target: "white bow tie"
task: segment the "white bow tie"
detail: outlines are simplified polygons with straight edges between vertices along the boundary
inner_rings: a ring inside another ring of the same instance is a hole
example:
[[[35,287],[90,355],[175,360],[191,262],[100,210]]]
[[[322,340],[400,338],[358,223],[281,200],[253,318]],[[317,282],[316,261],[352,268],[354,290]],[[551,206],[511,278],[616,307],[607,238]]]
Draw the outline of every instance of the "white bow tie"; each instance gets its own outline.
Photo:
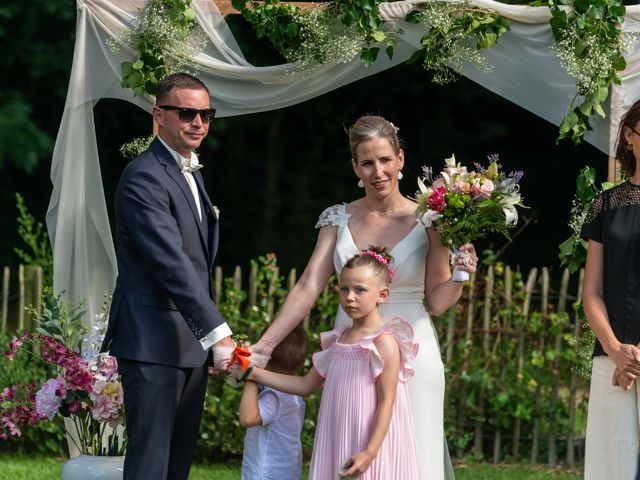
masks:
[[[190,172],[194,172],[204,167],[203,166],[202,164],[197,164],[188,159],[186,159],[182,161],[181,168],[181,173]]]

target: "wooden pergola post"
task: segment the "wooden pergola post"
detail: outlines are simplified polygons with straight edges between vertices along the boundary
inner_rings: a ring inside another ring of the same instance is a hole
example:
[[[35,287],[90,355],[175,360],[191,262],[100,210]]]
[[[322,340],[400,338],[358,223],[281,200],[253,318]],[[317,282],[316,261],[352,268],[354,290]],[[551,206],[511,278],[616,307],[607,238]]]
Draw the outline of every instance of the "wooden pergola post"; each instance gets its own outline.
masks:
[[[619,162],[613,157],[610,156],[608,162],[608,170],[607,181],[613,183],[617,182],[621,179],[621,175]]]

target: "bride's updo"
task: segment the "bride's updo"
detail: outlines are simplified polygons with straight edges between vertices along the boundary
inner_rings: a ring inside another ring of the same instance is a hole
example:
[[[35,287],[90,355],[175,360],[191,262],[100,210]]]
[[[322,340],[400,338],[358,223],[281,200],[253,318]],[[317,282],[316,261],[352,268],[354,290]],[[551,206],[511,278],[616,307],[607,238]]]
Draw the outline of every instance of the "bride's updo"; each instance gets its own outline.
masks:
[[[396,155],[399,154],[401,146],[396,127],[390,122],[380,116],[373,116],[368,115],[360,117],[349,129],[348,133],[351,155],[356,160],[356,150],[358,145],[363,142],[379,137],[387,139],[392,147]]]

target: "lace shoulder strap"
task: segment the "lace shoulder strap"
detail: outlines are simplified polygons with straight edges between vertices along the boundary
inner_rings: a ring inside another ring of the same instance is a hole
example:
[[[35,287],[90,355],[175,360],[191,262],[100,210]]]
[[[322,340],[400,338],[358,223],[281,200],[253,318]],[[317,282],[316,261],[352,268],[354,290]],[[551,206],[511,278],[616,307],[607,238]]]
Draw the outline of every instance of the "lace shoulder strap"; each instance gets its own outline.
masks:
[[[351,215],[346,212],[346,206],[345,202],[340,204],[332,205],[324,210],[319,217],[318,221],[315,226],[316,229],[329,225],[334,226],[340,227],[346,224]]]

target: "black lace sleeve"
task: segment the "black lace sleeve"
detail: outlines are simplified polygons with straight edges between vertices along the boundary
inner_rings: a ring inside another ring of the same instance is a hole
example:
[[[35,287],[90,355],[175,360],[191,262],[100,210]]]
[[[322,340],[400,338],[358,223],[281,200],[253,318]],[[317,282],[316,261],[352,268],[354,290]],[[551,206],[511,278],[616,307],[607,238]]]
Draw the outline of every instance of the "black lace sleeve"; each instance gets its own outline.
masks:
[[[602,215],[604,208],[606,191],[601,191],[594,199],[581,229],[581,237],[586,240],[593,240],[599,243],[603,243],[602,224]]]

